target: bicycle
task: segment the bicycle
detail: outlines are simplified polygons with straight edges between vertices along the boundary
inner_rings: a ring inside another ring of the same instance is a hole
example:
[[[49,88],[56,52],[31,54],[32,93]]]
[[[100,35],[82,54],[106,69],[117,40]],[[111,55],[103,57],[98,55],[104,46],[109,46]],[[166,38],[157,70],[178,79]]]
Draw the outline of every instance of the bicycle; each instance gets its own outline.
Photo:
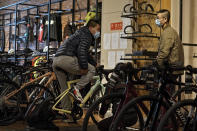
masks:
[[[172,118],[171,117],[175,118],[177,124],[176,128],[171,127],[173,131],[196,131],[197,129],[196,121],[197,121],[196,114],[197,104],[196,97],[194,100],[190,99],[184,100],[177,103],[170,108],[166,113],[158,126],[158,131],[163,131],[163,129],[170,125],[166,122],[168,121]],[[182,117],[178,116],[177,112],[183,114]]]
[[[138,95],[136,90],[135,85],[149,85],[149,83],[146,83],[147,78],[139,78],[137,74],[142,70],[140,69],[136,69],[130,64],[132,63],[118,63],[114,69],[114,70],[106,86],[109,90],[105,95],[93,103],[88,110],[84,119],[83,123],[83,127],[82,129],[83,131],[94,130],[97,128],[100,130],[108,130],[109,126],[117,116],[122,107],[130,100],[134,97],[137,97]],[[132,110],[130,110],[129,115],[132,116],[128,119],[130,120],[134,120],[131,122],[126,124],[132,124],[137,122],[141,123],[142,119],[138,120],[136,114],[140,113],[137,109],[136,112]],[[148,112],[148,110],[144,104],[142,103],[141,107],[144,107],[144,110]],[[153,91],[155,89],[148,87],[150,88],[144,88],[149,91]]]
[[[32,68],[32,70],[27,71],[21,74],[22,79],[24,75],[25,76],[30,76],[31,80],[27,82],[24,83],[20,86],[14,82],[13,81],[4,79],[0,80],[0,84],[1,88],[0,93],[0,113],[2,117],[0,119],[0,125],[7,125],[13,123],[19,118],[20,118],[23,113],[21,112],[25,112],[29,104],[34,100],[37,95],[40,96],[44,95],[43,94],[43,91],[40,90],[42,86],[41,84],[44,84],[44,86],[49,88],[58,94],[59,94],[60,91],[59,91],[58,87],[54,87],[52,84],[52,82],[56,81],[56,77],[54,72],[50,71],[43,74],[46,70],[42,71],[44,70],[37,68]],[[32,79],[32,78],[35,74],[35,70],[37,74],[36,78]],[[34,86],[32,86],[32,84],[37,84]],[[9,110],[2,110],[4,109],[8,108],[7,109]]]
[[[197,110],[196,112],[197,106],[197,96],[193,99],[187,99],[179,102],[175,104],[168,110],[159,124],[158,129],[158,131],[163,131],[164,128],[170,125],[166,122],[168,121],[173,117],[174,117],[177,123],[177,128],[171,129],[174,131],[180,131],[178,130],[187,131],[196,131],[197,129],[197,123],[196,125],[197,119]],[[197,74],[197,69],[193,68],[190,68],[190,69],[192,73]],[[181,114],[183,115],[180,115]]]
[[[172,104],[176,102],[176,100],[175,98],[181,94],[176,93],[176,95],[173,95],[173,99],[170,95],[166,90],[166,85],[170,83],[177,84],[186,85],[183,83],[181,83],[174,81],[171,80],[170,77],[171,72],[178,70],[183,70],[186,68],[176,69],[170,68],[166,68],[159,73],[161,73],[160,76],[160,80],[161,84],[158,89],[155,95],[148,95],[142,96],[135,98],[130,101],[122,108],[114,122],[112,124],[110,129],[113,131],[131,129],[131,127],[128,127],[123,124],[124,122],[122,121],[125,116],[125,115],[132,107],[136,107],[137,105],[137,109],[141,111],[141,112],[138,117],[140,118],[141,116],[143,119],[144,120],[140,123],[139,124],[137,123],[133,125],[132,125],[135,129],[137,125],[139,129],[140,130],[149,130],[154,131],[157,126],[159,123],[159,121],[164,114],[169,108]],[[176,120],[175,122],[173,117],[170,122],[171,122],[174,127],[176,127]],[[143,102],[149,112],[147,113],[141,105]],[[159,69],[155,68],[150,69],[153,70],[157,71]],[[182,91],[178,93],[182,93],[186,90],[182,90]]]
[[[99,66],[101,67],[97,67],[97,69],[98,75],[93,77],[93,78],[96,82],[95,83],[91,88],[84,98],[82,102],[80,104],[79,102],[75,97],[72,92],[72,85],[79,81],[79,79],[76,79],[67,81],[67,89],[56,97],[52,97],[51,101],[52,101],[50,106],[52,111],[54,111],[57,115],[62,114],[67,114],[71,115],[75,123],[77,120],[81,119],[81,118],[83,114],[83,109],[82,109],[86,103],[89,99],[93,99],[96,94],[100,92],[102,96],[104,93],[105,88],[103,84],[101,82],[102,78],[102,74],[104,74],[105,78],[108,79],[108,75],[113,71],[111,70],[104,70],[104,66]],[[61,100],[67,95],[68,95],[72,103],[72,109],[70,110],[62,109],[60,106],[60,104]],[[35,104],[38,99],[40,99],[40,97],[37,97],[31,104],[28,109],[27,114],[26,112],[26,117],[28,120],[28,116],[31,116],[31,114],[36,107],[37,105]],[[68,73],[62,70],[59,70],[67,74],[65,75],[68,76]]]

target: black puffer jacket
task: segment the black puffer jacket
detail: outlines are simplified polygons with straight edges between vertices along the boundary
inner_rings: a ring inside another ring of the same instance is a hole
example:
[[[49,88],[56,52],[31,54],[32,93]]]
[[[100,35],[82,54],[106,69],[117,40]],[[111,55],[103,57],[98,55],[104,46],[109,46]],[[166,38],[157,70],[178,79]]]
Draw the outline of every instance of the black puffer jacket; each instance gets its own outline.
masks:
[[[81,69],[87,69],[88,67],[88,51],[90,47],[90,45],[94,42],[94,38],[90,31],[89,31],[88,27],[83,27],[77,31],[71,36],[66,40],[64,42],[57,51],[55,57],[64,55],[69,56],[76,56],[78,59],[79,65]]]

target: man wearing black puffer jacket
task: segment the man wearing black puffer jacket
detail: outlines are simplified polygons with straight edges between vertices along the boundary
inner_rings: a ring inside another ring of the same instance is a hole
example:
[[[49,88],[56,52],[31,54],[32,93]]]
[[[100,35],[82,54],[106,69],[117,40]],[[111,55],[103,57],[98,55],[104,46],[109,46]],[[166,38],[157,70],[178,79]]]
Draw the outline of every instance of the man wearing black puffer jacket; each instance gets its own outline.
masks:
[[[96,39],[100,36],[100,26],[99,21],[95,20],[90,20],[86,26],[78,30],[71,36],[66,40],[65,40],[61,46],[57,51],[55,56],[53,60],[53,69],[56,74],[57,77],[61,87],[61,90],[64,91],[66,86],[66,77],[64,73],[58,70],[58,68],[60,68],[69,73],[77,75],[82,75],[79,82],[74,87],[74,94],[78,100],[82,101],[83,99],[80,94],[79,89],[81,89],[87,84],[91,81],[95,73],[95,66],[94,68],[95,63],[89,64],[90,57],[89,56],[89,51],[90,45],[95,42],[93,41]],[[64,109],[71,109],[71,103],[69,99],[69,97],[64,97],[66,98],[62,101],[62,105]]]

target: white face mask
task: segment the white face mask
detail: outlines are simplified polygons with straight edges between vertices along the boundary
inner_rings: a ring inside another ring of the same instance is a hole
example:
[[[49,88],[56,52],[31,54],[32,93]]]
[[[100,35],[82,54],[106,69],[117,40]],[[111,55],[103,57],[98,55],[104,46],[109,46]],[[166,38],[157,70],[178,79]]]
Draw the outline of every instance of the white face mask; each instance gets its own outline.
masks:
[[[162,26],[160,21],[161,20],[157,19],[156,18],[155,23],[158,27],[161,27]]]
[[[94,38],[97,39],[100,37],[100,32],[98,31],[94,34]]]

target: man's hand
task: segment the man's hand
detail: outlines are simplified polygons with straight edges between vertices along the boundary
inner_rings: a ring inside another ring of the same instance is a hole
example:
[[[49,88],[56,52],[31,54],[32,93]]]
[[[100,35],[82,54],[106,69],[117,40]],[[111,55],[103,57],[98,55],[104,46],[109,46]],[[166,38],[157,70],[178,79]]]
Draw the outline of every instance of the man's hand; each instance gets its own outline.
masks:
[[[80,74],[82,75],[86,75],[88,73],[88,69],[80,69]]]

